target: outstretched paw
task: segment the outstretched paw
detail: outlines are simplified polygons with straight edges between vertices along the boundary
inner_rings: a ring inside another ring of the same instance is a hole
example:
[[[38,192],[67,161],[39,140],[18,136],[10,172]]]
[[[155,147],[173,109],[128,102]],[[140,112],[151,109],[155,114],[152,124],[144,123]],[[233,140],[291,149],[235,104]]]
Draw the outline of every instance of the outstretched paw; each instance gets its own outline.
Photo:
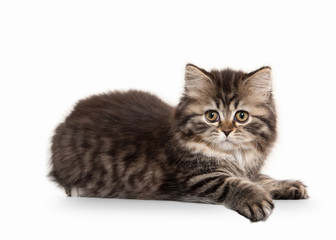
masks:
[[[274,199],[308,199],[309,197],[307,191],[307,186],[302,183],[303,182],[297,181],[293,181],[288,180],[284,181],[281,181],[280,187],[276,190],[275,190],[273,194],[272,193]]]
[[[265,200],[261,202],[254,202],[248,203],[239,210],[237,210],[238,213],[244,216],[250,220],[252,222],[265,221],[271,214],[273,210],[274,206],[272,202],[268,200]]]
[[[256,188],[254,188],[253,191],[247,194],[240,201],[234,208],[238,213],[244,216],[250,220],[252,222],[265,221],[271,214],[275,205],[272,202],[272,198],[270,194],[262,189]]]

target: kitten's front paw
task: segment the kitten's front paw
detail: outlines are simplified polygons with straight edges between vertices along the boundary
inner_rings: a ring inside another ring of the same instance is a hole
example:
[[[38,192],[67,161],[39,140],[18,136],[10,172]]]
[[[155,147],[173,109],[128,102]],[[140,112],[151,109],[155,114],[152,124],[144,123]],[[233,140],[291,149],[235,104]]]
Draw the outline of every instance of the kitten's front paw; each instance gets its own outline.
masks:
[[[297,181],[293,181],[285,180],[287,181],[282,181],[280,187],[272,194],[274,199],[308,199],[309,197],[307,191],[307,186],[302,183],[303,182]]]
[[[268,192],[264,191],[257,189],[259,190],[255,190],[251,193],[246,195],[242,201],[237,205],[235,210],[240,214],[244,216],[250,220],[252,222],[265,221],[271,214],[274,207],[271,196]]]

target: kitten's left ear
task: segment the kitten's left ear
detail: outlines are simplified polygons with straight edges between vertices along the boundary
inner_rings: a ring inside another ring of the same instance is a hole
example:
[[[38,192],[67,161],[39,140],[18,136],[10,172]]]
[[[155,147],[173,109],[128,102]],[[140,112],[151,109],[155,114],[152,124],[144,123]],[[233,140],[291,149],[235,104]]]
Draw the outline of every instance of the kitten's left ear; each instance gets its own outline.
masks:
[[[271,93],[272,89],[271,68],[269,67],[263,67],[259,69],[248,74],[246,79],[245,82],[245,86],[254,94],[252,95],[258,96],[262,98],[268,98]]]

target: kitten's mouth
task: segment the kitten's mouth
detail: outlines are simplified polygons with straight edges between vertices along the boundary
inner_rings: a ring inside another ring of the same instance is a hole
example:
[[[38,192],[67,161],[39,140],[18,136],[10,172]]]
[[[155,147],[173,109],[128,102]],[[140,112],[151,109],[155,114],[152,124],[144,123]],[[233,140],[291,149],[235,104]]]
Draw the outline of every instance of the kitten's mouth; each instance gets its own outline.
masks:
[[[225,138],[227,139],[222,140],[220,144],[222,146],[227,148],[228,147],[232,147],[236,146],[236,143],[235,143],[229,139]]]
[[[233,145],[233,142],[227,138],[222,141],[224,143],[232,143]]]

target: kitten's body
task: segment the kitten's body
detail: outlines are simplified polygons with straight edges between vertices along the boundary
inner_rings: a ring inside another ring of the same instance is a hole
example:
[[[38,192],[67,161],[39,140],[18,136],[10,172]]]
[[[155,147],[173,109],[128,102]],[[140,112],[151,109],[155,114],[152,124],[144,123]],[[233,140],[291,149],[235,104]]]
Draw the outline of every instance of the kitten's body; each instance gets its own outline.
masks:
[[[249,74],[229,70],[208,72],[188,64],[187,69],[185,93],[177,107],[170,106],[152,94],[137,91],[115,92],[94,96],[79,102],[73,111],[57,129],[53,138],[52,153],[52,170],[51,174],[58,183],[66,189],[67,194],[92,197],[105,197],[191,201],[223,204],[254,221],[265,220],[273,209],[272,198],[307,198],[305,187],[300,182],[276,181],[259,173],[276,137],[276,121],[275,110],[270,88],[264,86],[267,81],[262,81],[266,76],[268,70],[263,69]],[[237,109],[248,110],[250,117],[245,125],[229,120]],[[216,109],[222,121],[211,123],[204,121],[204,113],[210,109]],[[256,77],[260,78],[262,83],[259,87],[254,81]]]

